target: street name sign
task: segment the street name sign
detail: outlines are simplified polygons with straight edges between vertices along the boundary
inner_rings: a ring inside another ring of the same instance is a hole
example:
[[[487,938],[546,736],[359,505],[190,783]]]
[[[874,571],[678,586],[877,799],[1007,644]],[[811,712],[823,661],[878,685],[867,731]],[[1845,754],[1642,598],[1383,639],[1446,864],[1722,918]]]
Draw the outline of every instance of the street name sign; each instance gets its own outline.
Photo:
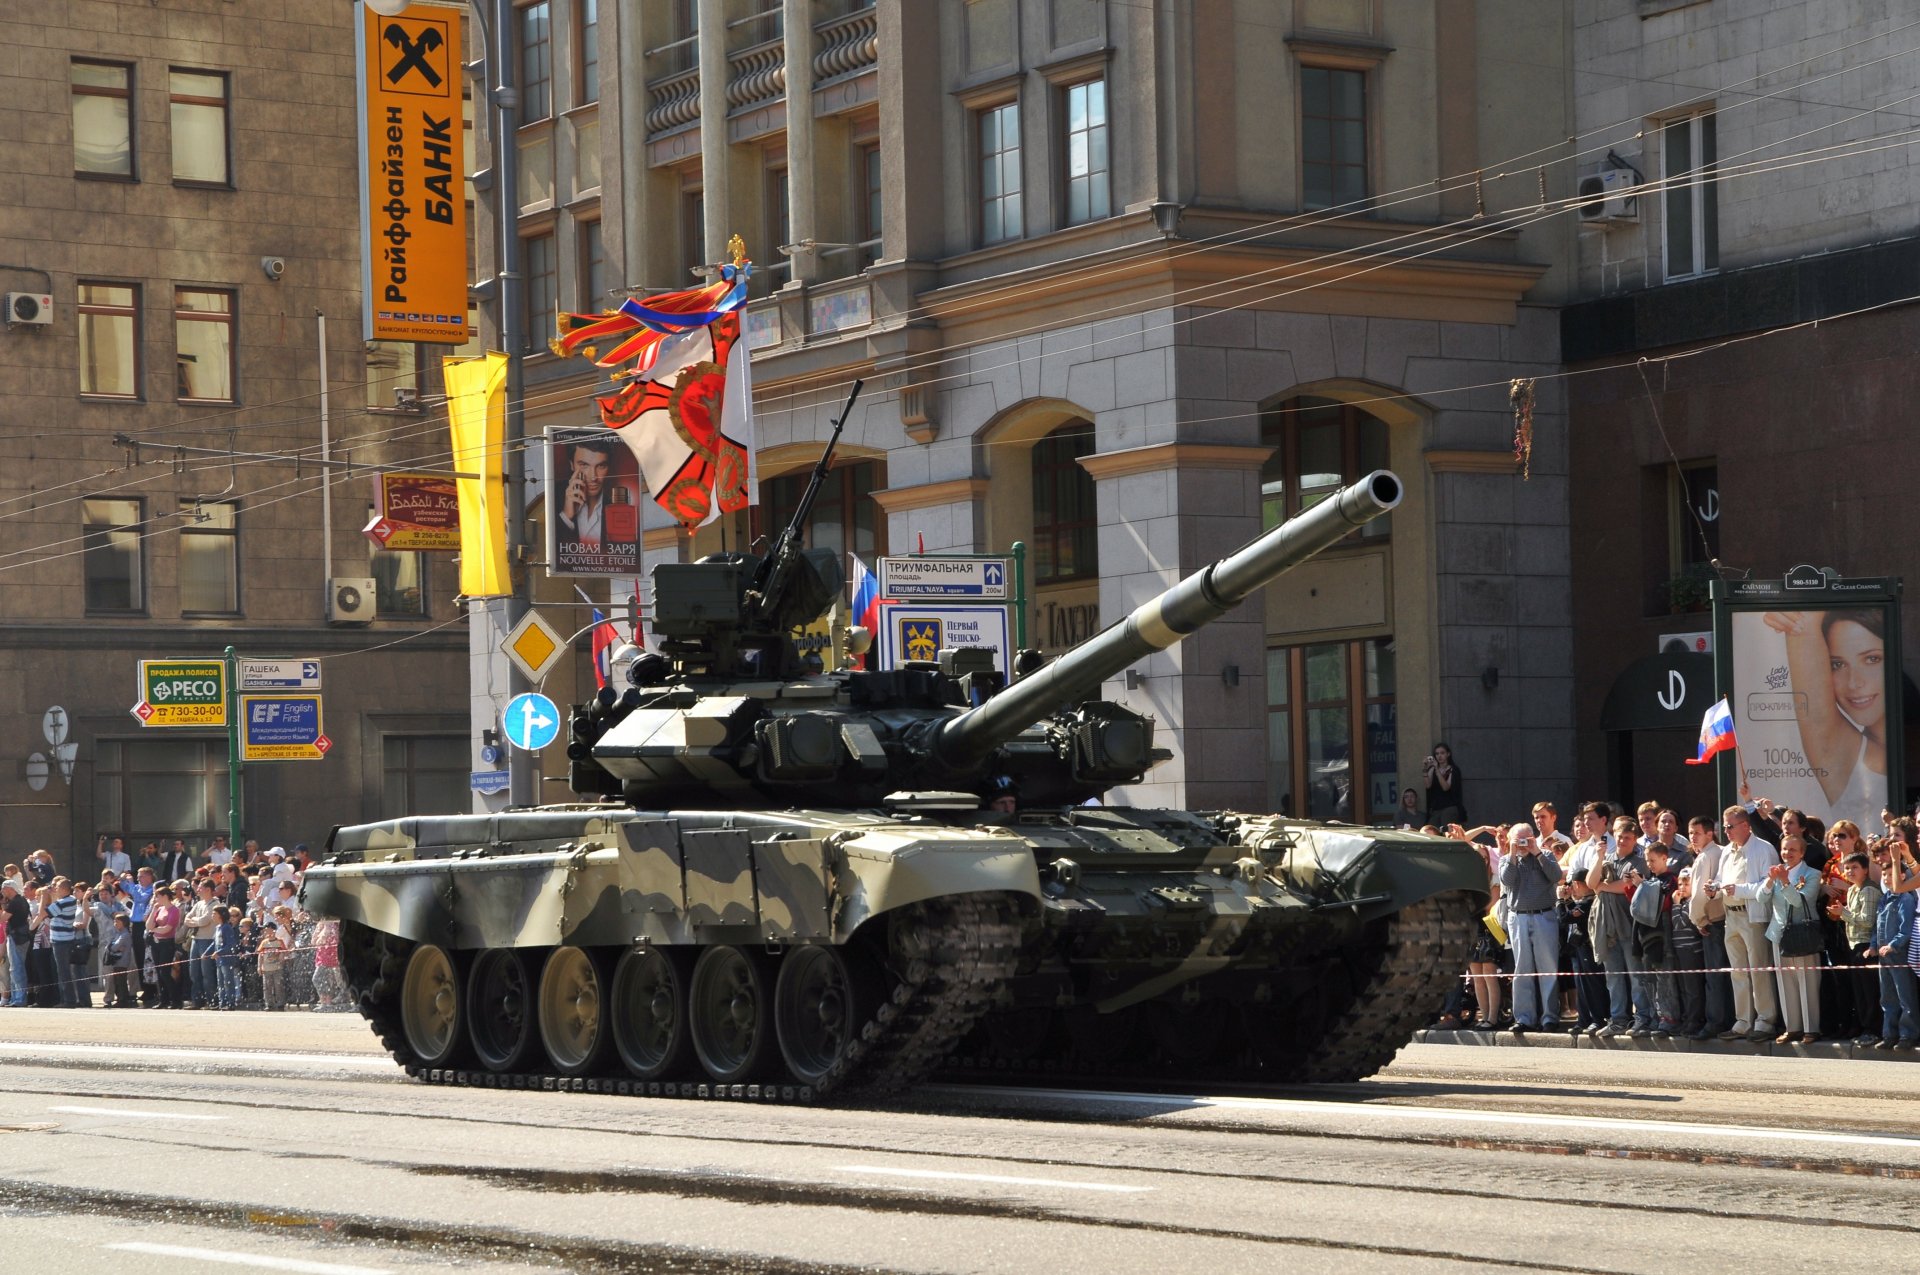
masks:
[[[470,790],[487,795],[507,791],[510,785],[510,772],[502,770],[470,772]]]
[[[564,639],[535,611],[530,609],[514,627],[503,642],[501,648],[530,681],[539,682],[565,651]]]
[[[539,751],[554,741],[559,733],[560,714],[553,700],[539,693],[525,693],[513,698],[508,704],[503,717],[503,729],[510,743],[524,751]]]
[[[317,694],[244,694],[239,697],[241,718],[241,758],[243,762],[324,759],[332,744],[324,732],[321,696]]]
[[[237,689],[241,691],[300,690],[321,690],[321,663],[315,659],[243,659],[238,660]]]
[[[224,660],[139,660],[140,699],[130,711],[147,727],[201,727],[224,728],[228,725],[226,667]]]
[[[954,558],[919,556],[881,557],[879,574],[881,597],[892,599],[949,599],[971,601],[1004,601],[1011,599],[1012,577],[1010,558]]]

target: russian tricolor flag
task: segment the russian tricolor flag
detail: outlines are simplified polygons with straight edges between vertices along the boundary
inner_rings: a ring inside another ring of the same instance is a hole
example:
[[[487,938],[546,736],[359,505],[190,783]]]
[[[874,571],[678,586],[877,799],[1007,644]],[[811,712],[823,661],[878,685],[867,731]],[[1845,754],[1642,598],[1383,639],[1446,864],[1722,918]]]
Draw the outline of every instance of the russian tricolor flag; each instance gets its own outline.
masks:
[[[853,578],[852,623],[864,628],[877,639],[880,590],[877,578],[871,573],[857,554],[850,554],[853,564]],[[865,669],[867,656],[857,657],[857,667]]]
[[[1708,709],[1703,720],[1696,758],[1687,760],[1686,764],[1695,765],[1705,764],[1718,753],[1736,748],[1737,744],[1729,702],[1723,698]]]
[[[609,622],[597,606],[591,612],[594,627],[592,633],[592,661],[598,688],[606,688],[610,683],[610,653],[619,640],[614,624]]]

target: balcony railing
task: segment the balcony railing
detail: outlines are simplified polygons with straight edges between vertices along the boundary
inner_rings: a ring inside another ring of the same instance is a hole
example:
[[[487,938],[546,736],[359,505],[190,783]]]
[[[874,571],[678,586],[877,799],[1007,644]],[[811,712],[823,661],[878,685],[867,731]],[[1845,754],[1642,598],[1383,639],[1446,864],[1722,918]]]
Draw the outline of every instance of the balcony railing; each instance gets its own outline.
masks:
[[[657,81],[649,86],[649,103],[645,118],[646,132],[650,137],[695,121],[699,117],[700,71],[696,68]]]
[[[776,39],[746,49],[729,57],[729,76],[727,90],[727,103],[730,111],[783,98],[786,88],[785,51],[784,40]]]
[[[864,9],[816,26],[817,45],[813,65],[816,82],[828,80],[876,65],[878,56],[877,19],[874,10]]]

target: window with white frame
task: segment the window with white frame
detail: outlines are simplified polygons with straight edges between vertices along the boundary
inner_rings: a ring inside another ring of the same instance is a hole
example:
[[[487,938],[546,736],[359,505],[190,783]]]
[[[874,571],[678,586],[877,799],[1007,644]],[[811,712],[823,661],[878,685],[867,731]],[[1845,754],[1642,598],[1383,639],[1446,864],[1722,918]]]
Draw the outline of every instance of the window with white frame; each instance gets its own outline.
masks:
[[[1667,122],[1661,129],[1664,180],[1667,184],[1664,199],[1664,277],[1669,280],[1690,278],[1718,270],[1716,115],[1711,111]]]
[[[1021,156],[1019,105],[1016,101],[981,108],[976,112],[979,176],[980,242],[989,245],[1021,237],[1023,233]]]
[[[1105,79],[1099,78],[1068,86],[1063,92],[1064,103],[1065,145],[1063,153],[1067,224],[1079,224],[1111,216],[1108,124]]]

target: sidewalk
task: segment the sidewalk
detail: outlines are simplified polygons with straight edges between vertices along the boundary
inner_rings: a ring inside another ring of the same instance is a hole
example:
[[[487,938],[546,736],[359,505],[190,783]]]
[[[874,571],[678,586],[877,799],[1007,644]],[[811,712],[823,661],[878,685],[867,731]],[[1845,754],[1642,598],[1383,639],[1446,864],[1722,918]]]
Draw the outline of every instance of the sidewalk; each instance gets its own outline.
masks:
[[[1920,1062],[1920,1051],[1883,1050],[1856,1045],[1850,1040],[1824,1040],[1808,1044],[1778,1044],[1766,1042],[1709,1040],[1695,1041],[1684,1037],[1636,1039],[1623,1034],[1610,1039],[1597,1039],[1582,1033],[1575,1037],[1566,1029],[1534,1029],[1518,1039],[1508,1031],[1422,1029],[1413,1036],[1414,1043],[1641,1053],[1706,1054],[1760,1057],[1796,1057],[1904,1062]]]

